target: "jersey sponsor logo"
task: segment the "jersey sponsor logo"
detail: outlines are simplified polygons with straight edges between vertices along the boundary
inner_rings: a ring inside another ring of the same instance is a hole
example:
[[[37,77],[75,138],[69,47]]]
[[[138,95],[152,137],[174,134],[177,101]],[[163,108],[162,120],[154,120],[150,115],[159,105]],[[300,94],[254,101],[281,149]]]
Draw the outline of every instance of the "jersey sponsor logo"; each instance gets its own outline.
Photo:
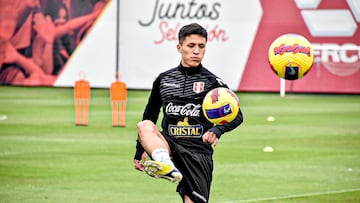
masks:
[[[199,104],[188,103],[184,105],[177,105],[171,102],[165,106],[165,113],[169,115],[183,116],[198,117],[200,116],[201,105]]]
[[[193,85],[193,91],[198,94],[204,91],[204,89],[205,83],[203,82],[194,82]]]
[[[195,125],[190,125],[188,121],[188,117],[185,117],[183,121],[180,121],[175,125],[170,124],[168,128],[169,134],[175,137],[181,137],[194,138],[200,138],[203,132],[203,126],[199,124]]]

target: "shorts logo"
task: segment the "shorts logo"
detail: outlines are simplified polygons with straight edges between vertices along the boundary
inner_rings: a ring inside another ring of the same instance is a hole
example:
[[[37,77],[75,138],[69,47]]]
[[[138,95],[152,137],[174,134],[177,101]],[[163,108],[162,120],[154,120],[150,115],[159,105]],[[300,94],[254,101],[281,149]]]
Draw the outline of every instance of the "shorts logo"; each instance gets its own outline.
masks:
[[[204,91],[204,89],[205,83],[203,82],[194,82],[193,85],[193,91],[198,94]]]
[[[190,125],[188,122],[188,117],[185,117],[183,121],[180,121],[176,124],[178,125],[169,125],[168,130],[169,134],[175,137],[198,138],[201,137],[201,136],[203,132],[203,128],[200,124],[196,125]]]

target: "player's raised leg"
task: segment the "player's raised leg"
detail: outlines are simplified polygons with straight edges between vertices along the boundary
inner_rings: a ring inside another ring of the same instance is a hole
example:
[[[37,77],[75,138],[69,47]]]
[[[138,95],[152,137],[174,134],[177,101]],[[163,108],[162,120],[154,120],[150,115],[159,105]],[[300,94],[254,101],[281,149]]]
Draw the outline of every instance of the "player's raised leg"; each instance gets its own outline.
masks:
[[[146,120],[139,122],[137,126],[138,130],[139,141],[147,153],[150,154],[153,160],[146,161],[144,164],[145,168],[145,172],[149,175],[156,178],[163,178],[171,181],[177,183],[181,181],[182,175],[178,169],[174,165],[170,157],[170,148],[166,140],[163,136],[159,131],[153,122],[149,120]]]

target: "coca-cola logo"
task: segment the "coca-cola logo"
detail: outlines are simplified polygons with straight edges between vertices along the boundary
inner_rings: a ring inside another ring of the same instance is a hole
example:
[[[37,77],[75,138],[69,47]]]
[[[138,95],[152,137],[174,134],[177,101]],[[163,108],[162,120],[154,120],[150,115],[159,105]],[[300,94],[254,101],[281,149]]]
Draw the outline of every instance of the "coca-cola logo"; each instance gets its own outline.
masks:
[[[166,105],[165,112],[166,114],[171,115],[185,116],[194,117],[199,117],[200,115],[201,104],[194,104],[190,103],[183,105],[177,105],[170,102],[170,103]]]

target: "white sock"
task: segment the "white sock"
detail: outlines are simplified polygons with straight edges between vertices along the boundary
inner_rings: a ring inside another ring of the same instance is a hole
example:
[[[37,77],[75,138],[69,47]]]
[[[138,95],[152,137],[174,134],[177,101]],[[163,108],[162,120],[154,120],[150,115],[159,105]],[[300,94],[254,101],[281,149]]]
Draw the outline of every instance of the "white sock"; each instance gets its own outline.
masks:
[[[154,150],[151,155],[151,156],[153,159],[153,160],[161,162],[168,164],[166,165],[174,166],[173,162],[172,162],[170,157],[169,154],[168,150],[167,150],[163,148],[159,148],[159,149]]]

